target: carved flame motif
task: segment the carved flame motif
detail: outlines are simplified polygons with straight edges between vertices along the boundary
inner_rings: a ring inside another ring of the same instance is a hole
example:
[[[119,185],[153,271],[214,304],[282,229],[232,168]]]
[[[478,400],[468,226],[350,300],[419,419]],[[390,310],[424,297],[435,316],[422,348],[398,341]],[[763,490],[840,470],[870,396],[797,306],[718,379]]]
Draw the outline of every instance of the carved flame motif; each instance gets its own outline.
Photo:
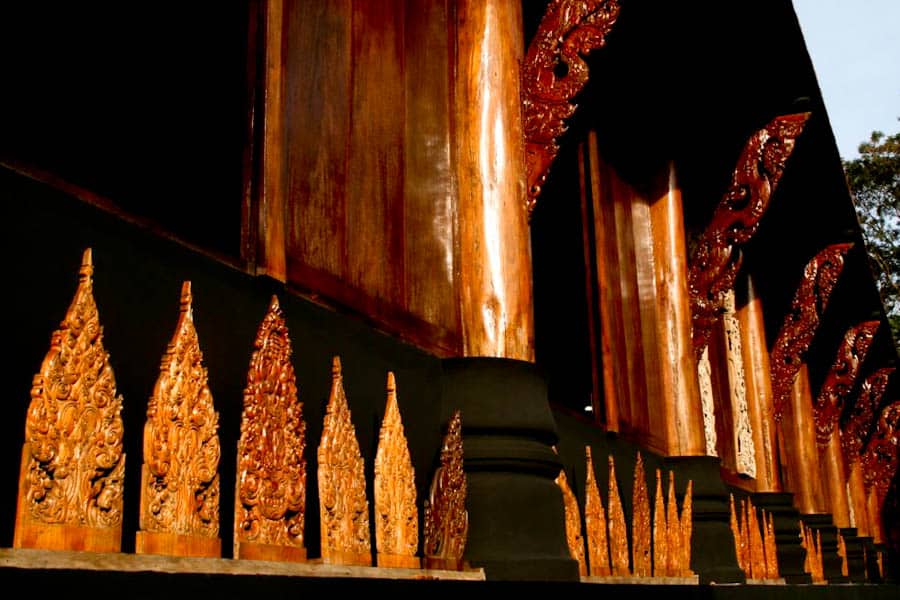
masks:
[[[731,501],[731,526],[734,537],[737,560],[740,567],[749,579],[775,579],[779,578],[774,533],[774,527],[770,514],[767,522],[765,510],[761,514],[760,520],[757,515],[757,509],[749,498],[741,499],[739,514],[736,514],[734,499],[732,494]]]
[[[585,520],[589,561],[590,576],[607,576],[611,574],[609,558],[607,535],[607,525],[605,511],[595,478],[590,446],[586,446],[586,477],[585,490],[586,494],[585,505]]]
[[[766,567],[766,579],[778,579],[780,575],[777,556],[777,549],[775,537],[774,519],[771,513],[768,514],[763,510],[764,538],[764,544]]]
[[[897,470],[898,464],[898,447],[900,447],[900,401],[895,401],[883,409],[879,417],[862,459],[865,485],[868,489],[874,487],[879,506],[883,503],[889,488],[892,479]]]
[[[425,503],[424,516],[425,529],[424,534],[424,556],[432,558],[437,558],[459,563],[462,559],[466,544],[468,528],[468,517],[465,505],[467,490],[467,483],[464,470],[461,417],[461,413],[457,410],[450,420],[442,444],[439,467],[434,474],[428,498]]]
[[[145,531],[216,537],[219,530],[219,480],[218,469],[220,450],[218,435],[218,415],[215,411],[196,331],[193,323],[191,285],[187,280],[181,290],[180,312],[174,335],[168,345],[148,407],[144,433],[140,528]]]
[[[277,298],[273,296],[256,336],[244,393],[240,437],[237,450],[238,466],[234,527],[235,543],[246,542],[303,548],[306,486],[305,429],[292,361],[292,349],[286,323]]]
[[[809,116],[808,112],[777,117],[750,137],[739,158],[728,189],[718,206],[709,224],[697,241],[690,259],[688,284],[691,303],[693,347],[697,360],[707,346],[712,328],[724,308],[724,294],[733,287],[735,278],[741,266],[742,257],[738,246],[746,243],[756,232],[795,144]]]
[[[774,410],[773,415],[776,421],[780,421],[789,402],[793,382],[803,362],[806,353],[818,327],[820,317],[824,312],[832,291],[843,268],[845,256],[853,244],[832,244],[821,251],[806,265],[800,285],[793,299],[792,306],[773,345],[770,358]]]
[[[335,355],[332,366],[332,385],[325,415],[322,434],[318,450],[318,479],[321,533],[321,557],[326,564],[371,564],[370,534],[363,462],[343,385],[340,359]]]
[[[608,494],[609,512],[609,541],[613,575],[620,576],[627,576],[631,574],[629,568],[629,557],[626,522],[617,484],[613,457],[610,455],[608,459],[609,467],[609,490]]]
[[[99,528],[120,528],[122,516],[124,464],[123,444],[122,397],[116,395],[115,379],[103,341],[103,332],[92,290],[92,251],[88,248],[83,255],[76,292],[59,328],[51,336],[50,348],[33,380],[31,399],[26,418],[20,496],[21,520]],[[17,522],[17,537],[23,523]]]
[[[556,140],[565,130],[565,120],[574,114],[576,106],[570,103],[588,81],[588,66],[582,57],[603,46],[607,35],[618,17],[620,7],[616,0],[551,0],[527,51],[522,69],[522,94],[524,127],[526,146],[526,171],[528,187],[528,211],[532,210],[558,150]],[[560,74],[561,67],[566,74]]]
[[[842,576],[846,577],[849,575],[849,571],[847,559],[847,554],[846,543],[844,538],[839,531],[837,534],[837,553],[841,560],[841,572]]]
[[[578,562],[580,577],[588,574],[582,533],[580,513],[577,500],[568,483],[565,472],[562,468],[559,475],[555,481],[562,493],[564,503],[567,543],[571,556]]]
[[[854,387],[861,363],[863,362],[879,325],[879,321],[867,321],[848,329],[840,346],[835,359],[822,385],[814,404],[817,445],[821,448],[827,446],[842,411],[844,401]]]
[[[669,470],[669,483],[668,487],[666,528],[667,548],[666,572],[668,576],[678,576],[680,571],[680,563],[682,556],[682,550],[681,545],[682,539],[681,530],[676,501],[674,479],[674,473]]]
[[[823,560],[821,548],[821,535],[819,531],[806,526],[801,520],[800,527],[801,546],[806,552],[806,557],[804,561],[804,570],[811,575],[812,583],[825,583]]]
[[[869,434],[872,423],[875,417],[875,410],[879,405],[887,387],[891,374],[895,371],[893,367],[879,369],[867,377],[861,385],[859,396],[856,401],[850,408],[848,419],[842,430],[841,440],[843,452],[848,468],[859,460]]]
[[[693,576],[694,574],[690,567],[691,561],[692,535],[692,480],[688,480],[680,520],[680,526],[682,537],[681,576]]]
[[[396,383],[394,373],[390,371],[387,376],[387,403],[379,435],[379,441],[376,454],[374,487],[376,548],[378,553],[414,558],[418,547],[418,518],[414,471],[397,401]]]
[[[633,574],[638,577],[651,577],[651,526],[649,500],[645,473],[641,454],[638,452],[634,473],[633,495],[632,548],[632,554]]]
[[[667,575],[666,566],[668,563],[668,540],[667,531],[666,514],[660,470],[656,468],[656,483],[655,500],[653,520],[653,577],[662,577]]]

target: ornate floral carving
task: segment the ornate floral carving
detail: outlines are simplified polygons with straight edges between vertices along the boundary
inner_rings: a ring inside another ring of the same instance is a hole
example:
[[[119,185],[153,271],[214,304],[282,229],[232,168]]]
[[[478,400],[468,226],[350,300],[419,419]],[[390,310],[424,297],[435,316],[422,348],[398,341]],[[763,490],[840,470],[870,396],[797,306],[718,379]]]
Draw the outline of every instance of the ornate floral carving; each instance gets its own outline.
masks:
[[[368,509],[364,471],[364,465],[343,386],[340,358],[335,355],[332,365],[332,384],[323,425],[323,429],[317,453],[321,535],[321,557],[326,564],[371,564],[371,554]]]
[[[698,359],[708,344],[710,331],[723,310],[724,294],[731,289],[742,262],[739,246],[747,242],[756,232],[798,137],[809,117],[809,113],[799,113],[777,117],[750,137],[739,158],[728,189],[718,206],[709,224],[696,242],[690,261],[688,281],[692,312],[692,338],[695,355]]]
[[[415,557],[418,546],[418,517],[414,471],[398,405],[394,372],[387,372],[387,403],[379,435],[379,440],[375,461],[374,497],[375,507],[375,535],[379,566],[390,566],[391,557],[401,557],[397,566],[418,567],[418,561]]]
[[[607,535],[607,524],[605,511],[595,478],[590,446],[586,446],[585,517],[590,576],[607,576],[611,575]]]
[[[215,538],[219,531],[219,473],[220,446],[217,433],[218,418],[207,382],[207,374],[193,321],[191,285],[187,280],[181,290],[180,312],[175,331],[161,363],[160,373],[149,401],[144,432],[140,527],[144,531],[173,533]]]
[[[50,347],[38,373],[34,376],[26,422],[20,490],[20,513],[16,525],[16,539],[28,521],[96,528],[121,528],[125,455],[123,449],[122,397],[116,395],[115,379],[103,341],[103,333],[92,289],[92,250],[86,249],[79,272],[79,282],[72,301],[59,327],[51,336]]]
[[[708,356],[708,348],[704,348],[697,364],[699,388],[703,418],[706,449],[707,456],[717,456],[717,439],[715,415],[715,401],[712,387],[711,370],[711,365]]]
[[[556,140],[565,130],[565,120],[572,116],[577,107],[569,102],[582,90],[589,77],[588,67],[583,57],[604,45],[606,36],[617,19],[620,7],[617,0],[551,0],[527,51],[522,69],[522,95],[524,128],[526,144],[526,170],[528,189],[528,211],[532,210],[550,167],[558,151]]]
[[[851,328],[847,331],[838,350],[837,355],[822,385],[814,404],[817,445],[821,448],[827,446],[842,411],[844,400],[854,387],[860,366],[864,360],[879,325],[879,321],[866,321]]]
[[[666,511],[660,470],[656,468],[656,482],[655,499],[653,521],[653,577],[660,577],[667,576],[666,564],[668,564],[668,543],[666,516]]]
[[[722,316],[726,343],[726,354],[731,404],[734,423],[734,442],[737,473],[756,478],[756,454],[746,395],[746,383],[744,369],[741,330],[736,314],[734,290],[729,288],[724,295],[724,312]]]
[[[608,494],[609,512],[609,540],[612,569],[612,574],[618,576],[630,576],[628,545],[626,523],[616,478],[614,460],[611,454],[608,458],[609,470],[609,490]]]
[[[772,348],[770,355],[774,410],[773,417],[779,422],[789,401],[793,382],[804,360],[806,353],[818,327],[820,317],[824,312],[832,291],[843,268],[845,256],[853,244],[843,243],[830,245],[818,253],[805,267],[800,285],[794,296],[791,309],[787,315]]]
[[[273,297],[257,332],[244,391],[240,436],[237,449],[238,470],[236,480],[234,531],[235,546],[243,542],[304,548],[304,524],[306,491],[305,426],[292,363],[292,348],[287,326],[277,298]]]
[[[897,470],[898,464],[898,446],[900,446],[900,401],[896,401],[884,408],[881,412],[862,459],[864,479],[867,488],[874,487],[879,507],[883,502],[887,493],[892,479]]]
[[[841,437],[843,453],[848,467],[860,460],[875,414],[875,410],[879,405],[887,387],[891,374],[896,370],[892,367],[878,369],[867,377],[861,385],[859,395],[855,403],[850,407],[847,421],[843,428]]]
[[[652,573],[651,564],[651,526],[649,500],[645,473],[641,454],[638,451],[634,473],[633,494],[632,504],[633,508],[632,533],[632,556],[633,574],[638,577],[650,577]]]
[[[588,574],[582,533],[580,513],[577,500],[568,483],[565,470],[561,469],[559,474],[555,481],[561,491],[564,503],[567,544],[571,555],[578,563],[580,577]]]
[[[435,472],[424,510],[424,555],[428,558],[433,558],[457,563],[460,567],[467,539],[468,525],[468,516],[465,506],[467,490],[467,482],[464,470],[461,417],[461,413],[457,410],[450,420],[442,444],[440,458],[440,466]]]

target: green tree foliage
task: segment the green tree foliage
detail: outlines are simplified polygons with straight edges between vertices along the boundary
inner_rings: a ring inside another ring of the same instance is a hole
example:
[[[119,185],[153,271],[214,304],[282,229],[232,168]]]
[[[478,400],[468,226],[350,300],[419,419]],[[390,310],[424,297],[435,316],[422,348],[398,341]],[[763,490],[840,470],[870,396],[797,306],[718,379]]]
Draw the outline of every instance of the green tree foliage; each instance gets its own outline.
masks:
[[[859,158],[843,162],[849,186],[855,196],[854,203],[866,243],[870,264],[877,283],[893,334],[895,345],[900,346],[900,133],[888,136],[876,130],[867,141],[859,145]]]

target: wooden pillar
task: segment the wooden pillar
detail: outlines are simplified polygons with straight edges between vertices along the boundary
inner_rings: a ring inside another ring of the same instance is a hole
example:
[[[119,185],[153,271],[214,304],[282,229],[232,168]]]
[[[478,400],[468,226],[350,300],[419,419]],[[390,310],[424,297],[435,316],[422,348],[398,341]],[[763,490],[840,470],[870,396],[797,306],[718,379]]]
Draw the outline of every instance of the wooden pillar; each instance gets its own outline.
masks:
[[[751,275],[747,277],[746,300],[737,307],[737,318],[740,324],[743,341],[743,355],[746,375],[747,399],[756,457],[756,492],[783,492],[776,456],[776,432],[773,414],[773,404],[770,374],[769,354],[766,342],[765,326],[762,302],[756,292]]]
[[[498,0],[460,0],[457,4],[457,43],[456,47],[455,114],[457,145],[458,205],[461,312],[464,355],[503,357],[530,361],[534,359],[530,242],[526,202],[524,159],[524,142],[521,113],[519,66],[524,56],[521,3]]]
[[[824,488],[820,477],[819,458],[815,438],[815,428],[809,379],[807,367],[805,363],[800,366],[792,387],[788,405],[782,417],[779,434],[780,440],[779,449],[783,472],[786,474],[786,486],[794,495],[795,505],[801,514],[814,514],[827,512]]]
[[[670,164],[650,202],[650,216],[655,277],[658,361],[659,377],[665,415],[667,450],[668,456],[701,456],[706,454],[703,416],[697,379],[694,375],[697,371],[691,340],[691,315],[687,276],[687,260],[681,191],[676,180],[674,166]]]
[[[856,528],[859,536],[872,536],[872,531],[868,516],[867,500],[863,474],[861,465],[858,460],[849,466],[849,474],[847,488],[851,513],[851,526]]]
[[[819,459],[822,479],[826,488],[827,512],[831,512],[834,525],[840,528],[851,528],[850,511],[848,497],[846,471],[843,455],[841,451],[838,429],[832,435],[824,450],[820,450]]]

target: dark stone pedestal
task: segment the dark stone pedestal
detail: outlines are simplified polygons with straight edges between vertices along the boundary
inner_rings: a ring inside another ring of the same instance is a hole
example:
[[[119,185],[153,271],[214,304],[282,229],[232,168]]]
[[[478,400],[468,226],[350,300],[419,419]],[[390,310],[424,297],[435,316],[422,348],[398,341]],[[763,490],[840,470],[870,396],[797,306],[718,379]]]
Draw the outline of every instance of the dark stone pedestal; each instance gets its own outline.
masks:
[[[787,584],[808,584],[812,583],[811,575],[804,571],[805,550],[801,547],[800,530],[799,524],[800,514],[793,505],[793,495],[789,493],[767,492],[753,493],[751,497],[754,506],[772,514],[775,533],[779,571]]]
[[[472,566],[484,567],[487,578],[493,580],[534,580],[575,581],[579,579],[577,562],[570,557],[566,540],[564,508],[561,492],[554,482],[562,466],[552,447],[559,440],[547,397],[546,382],[531,363],[497,358],[455,358],[442,361],[442,402],[445,422],[457,409],[461,411],[465,465],[468,485],[467,504],[469,527],[465,558]]]
[[[734,545],[734,540],[730,525],[729,490],[720,477],[720,458],[707,456],[691,457],[670,457],[665,459],[666,468],[675,471],[676,482],[693,481],[692,502],[693,527],[692,534],[692,570],[699,575],[701,584],[718,583],[745,583],[747,577],[738,565]]]
[[[838,553],[837,528],[833,523],[831,514],[823,513],[821,514],[806,514],[801,516],[802,521],[820,534],[824,577],[830,583],[849,583],[849,577],[842,574],[842,560]]]

